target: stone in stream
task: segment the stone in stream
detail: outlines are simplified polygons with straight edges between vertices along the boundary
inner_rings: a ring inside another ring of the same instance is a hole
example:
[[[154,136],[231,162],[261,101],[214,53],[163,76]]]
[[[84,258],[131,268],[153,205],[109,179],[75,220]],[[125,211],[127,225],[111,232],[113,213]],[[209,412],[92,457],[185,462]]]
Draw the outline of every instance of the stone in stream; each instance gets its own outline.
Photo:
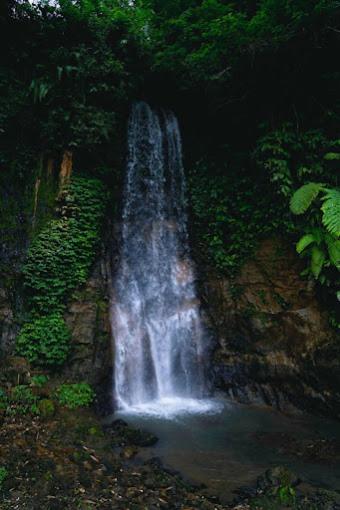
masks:
[[[124,420],[118,419],[109,424],[104,426],[106,430],[110,432],[112,438],[115,446],[128,446],[132,445],[142,447],[148,447],[153,445],[159,440],[156,436],[149,432],[141,429],[136,429],[129,426]]]

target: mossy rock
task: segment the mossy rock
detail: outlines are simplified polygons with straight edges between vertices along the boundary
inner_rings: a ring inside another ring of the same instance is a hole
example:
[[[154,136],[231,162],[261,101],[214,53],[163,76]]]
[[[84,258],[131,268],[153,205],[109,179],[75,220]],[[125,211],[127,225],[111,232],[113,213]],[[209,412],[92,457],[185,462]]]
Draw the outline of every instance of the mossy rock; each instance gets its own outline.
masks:
[[[41,399],[43,400],[39,401],[38,406],[39,412],[42,417],[46,419],[53,417],[56,411],[54,402],[52,400],[48,399]]]
[[[265,475],[269,485],[274,486],[292,486],[296,485],[299,481],[295,474],[283,466],[276,466],[266,471]]]
[[[123,420],[117,419],[110,424],[105,427],[110,433],[112,437],[115,446],[132,446],[147,447],[152,446],[159,440],[156,436],[149,432],[131,427]]]

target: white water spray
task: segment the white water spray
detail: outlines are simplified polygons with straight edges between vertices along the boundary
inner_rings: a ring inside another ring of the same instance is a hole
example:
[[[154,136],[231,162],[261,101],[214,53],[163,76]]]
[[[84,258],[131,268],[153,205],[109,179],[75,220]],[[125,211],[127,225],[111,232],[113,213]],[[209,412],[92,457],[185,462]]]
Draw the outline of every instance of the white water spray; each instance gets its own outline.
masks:
[[[185,209],[185,179],[182,161],[181,139],[177,119],[172,113],[156,113],[144,101],[134,104],[129,122],[127,171],[123,199],[122,230],[120,261],[114,280],[111,314],[115,350],[114,377],[116,406],[123,411],[168,415],[172,413],[187,411],[207,411],[210,407],[209,401],[203,399],[206,395],[206,371],[205,336],[201,321],[187,239],[187,219]]]

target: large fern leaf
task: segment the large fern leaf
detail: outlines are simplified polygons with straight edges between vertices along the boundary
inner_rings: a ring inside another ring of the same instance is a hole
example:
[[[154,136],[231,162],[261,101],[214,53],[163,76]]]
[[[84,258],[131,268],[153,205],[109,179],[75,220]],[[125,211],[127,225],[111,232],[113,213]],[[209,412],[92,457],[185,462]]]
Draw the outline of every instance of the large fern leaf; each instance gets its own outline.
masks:
[[[309,245],[315,242],[315,237],[311,234],[307,234],[302,237],[301,237],[296,246],[296,249],[297,253],[301,254]]]
[[[329,256],[330,260],[335,267],[339,270],[340,270],[340,240],[333,237],[334,236],[327,235],[326,240],[328,251]]]
[[[313,243],[319,245],[324,242],[325,236],[324,230],[320,228],[317,227],[309,229],[309,233],[306,234],[302,236],[296,245],[296,249],[297,253],[301,254],[305,249]]]
[[[315,246],[312,247],[311,254],[311,270],[316,280],[319,276],[323,267],[326,257],[326,255],[324,251],[319,247],[315,245]]]
[[[323,199],[324,201],[322,206],[323,216],[322,221],[328,232],[337,237],[340,237],[340,190],[336,189],[327,189],[325,195]]]
[[[293,214],[301,214],[305,213],[319,193],[323,188],[323,184],[311,182],[311,183],[306,184],[299,188],[294,194],[291,199],[290,204],[290,208]]]

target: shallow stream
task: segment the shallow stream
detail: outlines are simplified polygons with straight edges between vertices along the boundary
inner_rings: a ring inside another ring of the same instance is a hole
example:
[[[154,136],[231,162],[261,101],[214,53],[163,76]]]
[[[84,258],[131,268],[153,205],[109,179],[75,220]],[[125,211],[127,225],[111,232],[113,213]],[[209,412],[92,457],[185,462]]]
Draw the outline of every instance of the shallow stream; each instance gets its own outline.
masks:
[[[288,417],[270,409],[240,405],[222,400],[215,402],[210,412],[198,413],[182,411],[175,416],[135,413],[121,413],[115,416],[123,419],[131,425],[148,430],[156,435],[160,440],[152,447],[142,449],[135,461],[141,462],[155,456],[161,458],[165,466],[180,471],[185,478],[193,482],[205,484],[210,492],[219,496],[223,502],[233,498],[233,491],[241,486],[253,484],[265,470],[276,465],[283,465],[308,482],[322,487],[340,490],[340,463],[333,459],[314,460],[313,455],[306,455],[294,450],[294,444],[299,444],[299,440],[304,441],[305,449],[314,447],[306,445],[306,440],[325,440],[329,439],[340,440],[340,428],[337,422],[323,420],[308,416]],[[287,443],[290,445],[288,450],[281,445]]]

